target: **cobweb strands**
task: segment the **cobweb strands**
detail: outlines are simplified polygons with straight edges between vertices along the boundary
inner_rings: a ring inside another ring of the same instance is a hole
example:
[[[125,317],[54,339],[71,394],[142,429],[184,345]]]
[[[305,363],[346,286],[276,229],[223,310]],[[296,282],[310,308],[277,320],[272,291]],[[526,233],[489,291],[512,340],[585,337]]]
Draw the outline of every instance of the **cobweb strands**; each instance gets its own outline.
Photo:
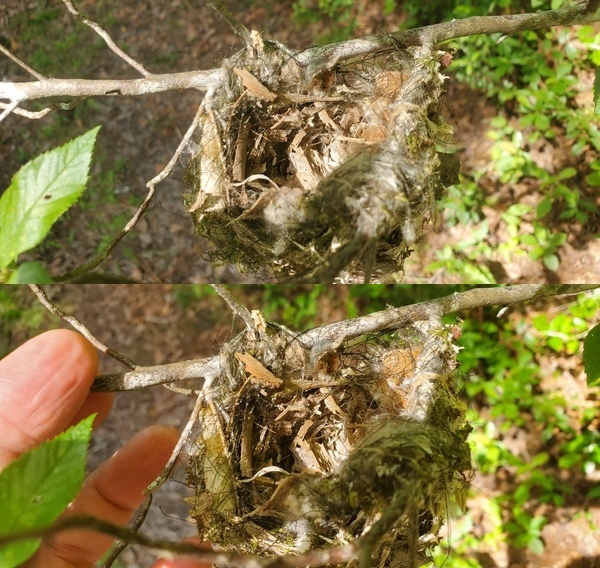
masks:
[[[448,503],[456,502],[463,507],[471,467],[464,404],[458,399],[454,373],[457,349],[448,330],[436,318],[407,323],[402,330],[391,330],[357,338],[320,352],[316,359],[302,342],[302,335],[265,322],[262,334],[242,333],[221,351],[222,374],[213,384],[198,424],[198,433],[188,450],[188,481],[195,494],[188,501],[201,538],[216,543],[226,551],[269,557],[308,556],[311,551],[322,551],[313,565],[337,565],[327,553],[351,545],[357,554],[350,566],[418,567],[438,541],[438,533],[447,515]]]
[[[443,78],[439,71],[438,53],[424,46],[402,46],[390,37],[388,46],[375,55],[346,60],[331,68],[319,69],[295,62],[295,53],[275,42],[264,41],[253,31],[256,47],[242,51],[222,63],[220,86],[206,97],[200,137],[193,143],[186,179],[192,190],[185,199],[198,233],[208,239],[213,248],[207,253],[211,261],[234,263],[244,271],[266,270],[276,280],[331,281],[380,281],[401,270],[412,245],[420,238],[425,223],[435,220],[435,203],[445,188],[456,179],[457,163],[440,159],[435,145],[447,139],[451,131],[439,115]]]

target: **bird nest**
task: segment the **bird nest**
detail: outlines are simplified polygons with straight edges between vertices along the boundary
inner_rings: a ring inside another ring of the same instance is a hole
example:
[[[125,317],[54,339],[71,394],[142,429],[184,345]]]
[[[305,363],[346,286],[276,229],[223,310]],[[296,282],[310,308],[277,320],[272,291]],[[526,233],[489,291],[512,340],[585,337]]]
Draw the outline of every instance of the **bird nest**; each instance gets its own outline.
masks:
[[[240,335],[221,351],[221,375],[209,390],[209,401],[200,417],[197,437],[189,452],[188,479],[196,494],[188,500],[201,538],[229,552],[262,556],[305,555],[300,565],[416,567],[438,541],[438,532],[446,517],[448,503],[454,500],[463,506],[471,466],[464,404],[458,400],[454,374],[457,349],[447,328],[435,322],[414,322],[399,330],[344,341],[336,347],[321,348],[303,341],[303,335],[267,323],[256,312],[257,332]]]
[[[264,42],[256,35],[258,47],[250,53],[244,50],[222,64],[220,86],[207,94],[203,104],[199,139],[190,146],[191,158],[186,177],[193,191],[184,197],[198,233],[213,246],[207,257],[212,261],[232,263],[244,271],[264,272],[279,280],[331,281],[384,280],[398,274],[427,221],[435,219],[435,204],[445,185],[456,182],[457,163],[436,152],[436,143],[446,140],[451,131],[439,115],[443,77],[439,72],[438,56],[421,47],[405,48],[394,44],[376,56],[351,60],[323,70],[308,69],[295,63],[294,54],[276,42]]]

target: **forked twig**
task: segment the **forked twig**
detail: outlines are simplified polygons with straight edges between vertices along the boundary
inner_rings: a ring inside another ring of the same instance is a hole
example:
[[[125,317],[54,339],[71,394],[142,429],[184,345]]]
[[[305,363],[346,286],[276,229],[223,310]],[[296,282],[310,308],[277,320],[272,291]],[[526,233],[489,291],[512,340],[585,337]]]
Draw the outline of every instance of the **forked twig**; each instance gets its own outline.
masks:
[[[384,310],[350,320],[346,320],[314,328],[298,335],[295,340],[311,350],[311,358],[314,364],[318,359],[320,354],[335,349],[345,341],[364,335],[381,331],[399,329],[412,323],[479,307],[496,305],[505,306],[555,295],[581,293],[590,290],[600,288],[600,285],[517,285],[497,288],[477,288],[437,299],[396,308],[390,307]],[[205,377],[205,388],[209,388],[221,375],[221,364],[219,355],[204,359],[192,360],[153,366],[139,367],[133,371],[121,374],[106,375],[97,377],[92,390],[103,391],[133,390],[159,384],[193,378]]]
[[[156,185],[165,179],[173,170],[183,151],[186,147],[191,139],[200,122],[202,110],[202,104],[200,104],[194,119],[168,163],[161,172],[146,184],[148,188],[148,192],[143,202],[133,216],[126,225],[101,253],[87,263],[68,272],[54,279],[58,282],[70,280],[84,273],[91,271],[101,264],[111,253],[122,239],[135,227],[137,223],[147,210],[152,200],[156,190]]]
[[[16,108],[12,110],[13,114],[19,115],[29,119],[41,119],[53,111],[56,110],[70,111],[87,97],[79,97],[68,103],[62,103],[58,102],[50,104],[49,106],[39,111],[29,111],[24,109]],[[5,109],[12,105],[4,103],[0,103],[0,108]]]
[[[109,348],[95,337],[89,330],[89,329],[73,316],[69,315],[53,303],[49,299],[45,293],[39,285],[29,285],[30,288],[37,297],[42,305],[48,309],[52,313],[56,315],[69,324],[78,331],[99,350],[134,370],[137,366],[131,359],[120,353],[114,350]]]

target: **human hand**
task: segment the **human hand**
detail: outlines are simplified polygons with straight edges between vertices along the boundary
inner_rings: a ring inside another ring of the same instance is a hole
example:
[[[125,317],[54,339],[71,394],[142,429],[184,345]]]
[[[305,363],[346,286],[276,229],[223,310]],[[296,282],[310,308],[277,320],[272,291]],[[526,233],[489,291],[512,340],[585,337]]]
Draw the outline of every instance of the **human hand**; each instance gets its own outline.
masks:
[[[103,393],[90,393],[89,389],[96,375],[98,362],[96,350],[83,336],[69,330],[53,330],[35,337],[11,353],[0,362],[0,470],[23,453],[58,434],[93,413],[98,413],[93,427],[98,426],[110,411],[114,395]],[[86,480],[79,495],[69,506],[64,515],[88,514],[115,524],[124,525],[144,499],[143,490],[158,476],[172,452],[178,438],[176,430],[162,426],[151,426],[136,435],[120,450],[95,470]],[[36,554],[25,564],[29,568],[91,568],[111,545],[112,537],[82,530],[67,530],[45,539]],[[154,568],[204,568],[208,566],[191,559],[182,558],[159,562]]]

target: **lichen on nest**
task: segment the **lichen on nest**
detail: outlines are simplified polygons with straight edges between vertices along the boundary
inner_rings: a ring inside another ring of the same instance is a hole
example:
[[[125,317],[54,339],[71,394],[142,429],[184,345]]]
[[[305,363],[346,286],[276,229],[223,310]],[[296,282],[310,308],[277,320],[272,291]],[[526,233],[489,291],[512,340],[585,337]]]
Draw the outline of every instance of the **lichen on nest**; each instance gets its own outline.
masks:
[[[334,281],[379,280],[400,271],[412,245],[421,237],[424,223],[435,218],[435,203],[446,184],[454,178],[440,164],[435,144],[446,139],[450,131],[438,113],[443,79],[436,56],[424,47],[403,48],[393,44],[384,54],[342,62],[330,69],[308,70],[295,64],[294,53],[277,43],[263,42],[254,52],[243,51],[223,62],[220,85],[204,99],[200,138],[194,144],[186,178],[193,190],[185,199],[198,233],[209,241],[213,248],[208,254],[210,260],[233,263],[245,271],[265,270],[276,279]]]
[[[302,342],[302,334],[266,324],[261,338],[243,333],[221,350],[222,375],[212,388],[209,402],[200,417],[196,442],[189,450],[189,481],[196,494],[189,499],[191,515],[196,520],[200,536],[231,552],[274,556],[299,553],[357,542],[362,559],[358,565],[388,567],[415,566],[438,541],[437,535],[446,515],[447,504],[453,499],[463,506],[470,465],[464,404],[458,399],[454,376],[456,349],[446,328],[437,322],[416,322],[406,328],[352,340],[315,356]]]

